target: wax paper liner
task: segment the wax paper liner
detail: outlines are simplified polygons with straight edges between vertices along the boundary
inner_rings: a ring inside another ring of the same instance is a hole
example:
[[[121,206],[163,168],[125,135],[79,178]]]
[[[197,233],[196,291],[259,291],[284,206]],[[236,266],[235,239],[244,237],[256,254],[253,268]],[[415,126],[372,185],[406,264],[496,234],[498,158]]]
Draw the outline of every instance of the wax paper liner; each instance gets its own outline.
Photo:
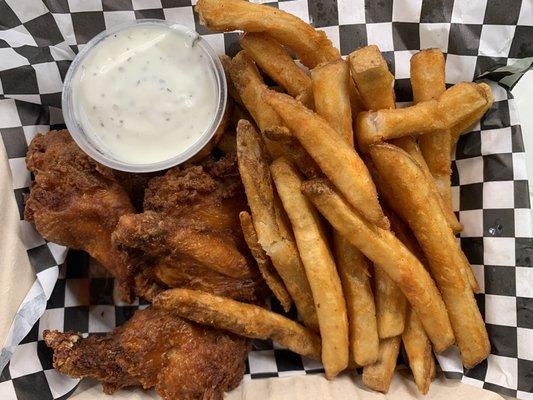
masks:
[[[366,44],[378,44],[396,78],[395,88],[400,102],[410,101],[409,58],[419,49],[438,46],[446,55],[446,78],[448,84],[480,78],[489,80],[495,95],[495,103],[475,129],[460,138],[453,167],[453,191],[454,205],[465,228],[460,237],[462,247],[472,264],[482,290],[477,299],[488,328],[492,346],[489,359],[472,370],[463,370],[455,348],[438,358],[445,375],[491,390],[525,399],[533,399],[533,244],[524,148],[514,100],[508,91],[531,65],[533,58],[533,1],[379,0],[293,0],[267,3],[298,16],[325,31],[344,56]],[[88,267],[90,261],[84,253],[70,252],[65,263],[67,248],[44,241],[22,217],[24,199],[31,179],[23,161],[27,146],[35,134],[63,126],[60,107],[62,81],[73,57],[89,39],[106,28],[125,21],[143,18],[166,19],[197,29],[219,53],[236,54],[239,33],[211,33],[201,26],[189,0],[0,0],[0,132],[6,149],[13,178],[13,189],[20,211],[22,236],[31,263],[37,275],[35,283],[20,307],[0,356],[0,399],[36,400],[67,398],[79,382],[59,374],[52,368],[50,352],[42,342],[42,330],[47,329],[73,330],[88,333],[106,332],[128,319],[140,304],[122,305],[113,297],[113,283],[99,267]],[[251,379],[321,372],[321,365],[302,358],[269,342],[257,341],[248,359],[246,377]]]

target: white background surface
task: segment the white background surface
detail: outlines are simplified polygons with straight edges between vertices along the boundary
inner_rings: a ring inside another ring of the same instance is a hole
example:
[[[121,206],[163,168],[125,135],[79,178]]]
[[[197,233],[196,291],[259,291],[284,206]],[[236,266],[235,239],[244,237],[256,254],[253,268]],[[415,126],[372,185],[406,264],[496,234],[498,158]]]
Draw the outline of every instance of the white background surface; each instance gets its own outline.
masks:
[[[533,97],[533,71],[528,71],[517,84],[512,91],[515,98],[518,109],[519,116],[522,129],[522,133],[525,147],[528,178],[530,180],[529,187],[530,200],[533,202],[533,184],[531,180],[533,177]],[[532,222],[533,220],[533,212],[532,214]]]

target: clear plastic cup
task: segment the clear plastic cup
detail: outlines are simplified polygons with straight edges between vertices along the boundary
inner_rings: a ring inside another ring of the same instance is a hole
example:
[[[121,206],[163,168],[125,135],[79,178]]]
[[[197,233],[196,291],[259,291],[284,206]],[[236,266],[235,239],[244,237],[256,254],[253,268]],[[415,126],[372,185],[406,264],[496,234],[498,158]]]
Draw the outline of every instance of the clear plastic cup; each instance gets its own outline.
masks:
[[[72,82],[75,75],[82,62],[96,45],[111,35],[137,25],[162,25],[185,32],[193,32],[192,30],[184,26],[167,21],[154,19],[144,19],[121,24],[100,33],[90,40],[77,55],[73,61],[65,77],[62,96],[62,109],[65,122],[71,135],[81,149],[98,162],[114,169],[130,172],[140,173],[163,170],[187,161],[200,151],[210,140],[213,136],[222,119],[225,110],[227,98],[227,84],[223,68],[219,58],[207,41],[200,36],[195,43],[204,53],[210,61],[217,93],[217,100],[218,106],[208,127],[190,147],[171,158],[153,163],[146,164],[128,163],[118,159],[92,139],[84,130],[77,115],[77,110],[72,90]]]

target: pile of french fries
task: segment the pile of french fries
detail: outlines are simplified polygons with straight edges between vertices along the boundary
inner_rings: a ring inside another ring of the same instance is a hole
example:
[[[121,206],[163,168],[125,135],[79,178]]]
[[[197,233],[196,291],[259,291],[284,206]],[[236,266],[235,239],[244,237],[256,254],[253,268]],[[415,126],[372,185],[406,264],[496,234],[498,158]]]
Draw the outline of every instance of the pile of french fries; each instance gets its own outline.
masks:
[[[295,352],[322,361],[328,380],[347,369],[363,367],[363,384],[372,389],[387,393],[402,343],[419,392],[426,394],[436,369],[433,353],[439,353],[456,343],[464,365],[469,369],[484,360],[490,352],[488,335],[474,296],[479,289],[471,268],[454,235],[463,229],[452,210],[450,181],[452,149],[460,135],[481,118],[494,101],[489,85],[463,82],[445,89],[445,60],[439,49],[422,50],[410,59],[414,105],[396,109],[393,77],[377,46],[360,47],[344,60],[324,34],[294,16],[271,7],[240,0],[198,0],[196,9],[203,24],[215,31],[242,30],[241,51],[232,59],[223,59],[229,80],[229,92],[243,119],[238,122],[236,144],[239,168],[251,213],[241,212],[241,221],[246,240],[268,285],[286,310],[294,303],[303,325],[257,306],[183,289],[174,289],[156,300],[155,306],[170,309],[184,317],[252,338],[271,338]],[[266,75],[279,86],[267,87],[262,76]],[[296,55],[303,66],[294,62],[291,53]]]

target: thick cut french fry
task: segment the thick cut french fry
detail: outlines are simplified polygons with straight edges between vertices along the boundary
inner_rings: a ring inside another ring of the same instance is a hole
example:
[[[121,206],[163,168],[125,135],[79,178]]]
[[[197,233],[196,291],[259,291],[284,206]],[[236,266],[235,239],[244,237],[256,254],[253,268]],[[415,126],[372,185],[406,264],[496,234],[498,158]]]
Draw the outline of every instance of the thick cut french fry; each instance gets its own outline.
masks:
[[[449,150],[451,147],[451,135],[449,129],[445,132],[439,133],[432,133],[420,136],[419,141],[420,150],[424,158],[428,170],[434,178],[437,189],[443,200],[443,205],[448,216],[453,216],[454,224],[458,223],[452,209],[451,194],[451,155]],[[415,103],[432,99],[436,99],[446,90],[445,83],[445,62],[444,57],[441,51],[437,49],[428,49],[415,54],[411,59],[411,83],[413,90],[413,97]],[[455,228],[453,232],[458,232]]]
[[[374,276],[375,298],[378,326],[379,339],[383,339],[401,335],[405,327],[405,321],[407,306],[405,297],[397,286],[387,274],[380,268],[376,266]],[[391,217],[396,219],[398,218],[389,211],[386,214],[388,218]],[[391,229],[394,227],[391,222]],[[396,223],[396,228],[399,226]],[[393,229],[394,232],[398,231]]]
[[[359,49],[351,53],[348,58],[352,77],[360,94],[364,104],[368,110],[375,110],[386,109],[395,107],[394,79],[388,68],[387,64],[378,47],[374,45],[370,45]]]
[[[399,109],[386,109],[374,111],[363,112],[358,115],[356,132],[359,145],[364,152],[368,152],[369,145],[413,134],[421,134],[437,132],[441,132],[447,127],[439,109],[437,100],[424,101],[413,106]]]
[[[241,107],[245,107],[235,86],[231,77],[230,72],[231,60],[232,60],[229,56],[225,55],[220,55],[219,58],[222,64],[226,78],[227,83],[228,93],[233,100]]]
[[[200,324],[211,326],[218,329],[223,329],[244,337],[267,340],[271,339],[299,354],[320,361],[321,348],[320,337],[301,325],[287,318],[258,306],[240,302],[227,298],[213,295],[206,292],[178,288],[164,291],[153,300],[153,308],[167,310],[179,316],[193,321]]]
[[[420,321],[412,309],[408,308],[405,323],[405,328],[402,334],[402,339],[407,355],[408,359],[417,387],[422,394],[426,394],[435,370],[435,362],[433,356],[431,343]],[[401,242],[422,262],[426,262],[423,252],[410,230],[396,214],[391,211],[385,212],[388,217],[393,231]]]
[[[350,74],[347,62],[341,59],[328,63],[317,66],[311,72],[312,85],[316,112],[324,118],[334,130],[338,132],[346,143],[352,148],[354,147],[353,126],[350,98]]]
[[[431,188],[438,196],[440,206],[443,213],[454,233],[462,232],[463,227],[457,219],[451,208],[446,205],[444,199],[440,194],[435,180],[429,168],[415,139],[411,136],[406,136],[401,138],[391,140],[390,143],[404,150],[419,164],[423,171],[427,181]],[[435,134],[440,136],[440,133]],[[421,137],[427,136],[425,134]]]
[[[258,242],[257,235],[254,228],[251,216],[248,212],[242,211],[239,215],[239,217],[244,238],[251,253],[257,263],[260,273],[274,295],[279,301],[285,312],[289,312],[292,302],[292,300],[281,278],[273,266],[270,260],[263,249]]]
[[[431,375],[431,380],[435,379],[437,375],[437,369],[436,364],[434,358],[432,362],[430,368],[431,366],[431,370],[430,377]]]
[[[432,374],[435,368],[431,344],[424,330],[420,321],[417,316],[412,310],[408,310],[405,329],[402,335],[403,345],[404,345],[408,360],[415,382],[420,393],[424,395],[428,392],[432,377]]]
[[[305,325],[318,331],[318,321],[311,291],[304,267],[298,253],[294,239],[291,235],[289,230],[284,224],[283,216],[276,198],[269,169],[269,165],[261,136],[249,121],[241,120],[237,129],[237,152],[239,168],[252,216],[253,223],[260,245],[269,257],[285,285],[292,298]]]
[[[402,291],[413,308],[421,318],[424,327],[434,346],[436,352],[442,352],[453,343],[454,338],[445,306],[439,292],[429,274],[420,262],[396,237],[393,233],[370,224],[357,214],[344,199],[340,196],[326,179],[313,179],[303,183],[302,192],[309,197],[322,214],[330,223],[336,229],[378,267],[383,268]]]
[[[413,94],[413,101],[417,103],[431,99],[437,99],[446,90],[445,85],[445,60],[442,52],[438,49],[425,49],[413,55],[410,61],[410,67],[411,83]]]
[[[341,236],[336,230],[333,235],[335,257],[344,292],[347,305],[349,319],[351,362],[361,366],[371,364],[377,360],[379,341],[376,316],[376,310],[368,270],[368,261],[360,251]],[[322,116],[345,142],[353,149],[354,143],[350,105],[350,86],[354,84],[350,80],[348,67],[346,61],[335,61],[315,68],[312,72],[313,88],[317,113]]]
[[[361,112],[366,110],[366,107],[362,101],[361,97],[352,79],[350,79],[349,90],[350,101],[352,118],[352,125],[355,129],[355,123],[357,115]]]
[[[372,158],[380,176],[390,187],[395,199],[394,208],[408,223],[425,253],[430,268],[444,299],[460,351],[463,363],[467,368],[471,368],[486,358],[491,350],[487,332],[469,283],[463,271],[464,256],[449,226],[440,209],[438,198],[424,179],[424,173],[414,160],[403,150],[388,144],[381,144],[370,147]],[[424,324],[424,318],[417,308],[415,311]]]
[[[455,85],[447,90],[436,100],[425,101],[406,108],[381,110],[370,112],[363,112],[358,115],[357,122],[357,141],[364,152],[368,151],[368,145],[413,134],[418,135],[432,133],[442,133],[457,126],[470,119],[486,106],[489,100],[484,84],[479,84],[462,82]]]
[[[379,341],[377,327],[376,312],[370,279],[369,262],[359,250],[335,231],[334,236],[334,248],[337,267],[341,281],[346,302],[349,321],[350,339],[350,350],[354,363],[361,366],[372,364],[377,360]]]
[[[262,99],[262,94],[267,88],[262,79],[258,70],[253,61],[245,51],[241,51],[232,59],[229,70],[234,85],[240,97],[246,108],[255,121],[257,125],[262,132],[271,130],[274,131],[287,131],[282,121],[275,111],[267,104]]]
[[[302,179],[294,167],[286,159],[280,158],[273,162],[271,169],[273,179],[282,202],[292,225],[298,247],[312,291],[318,316],[320,332],[322,339],[322,360],[327,378],[331,379],[348,366],[349,351],[348,342],[348,324],[346,306],[339,277],[333,257],[328,247],[328,241],[318,213],[309,201],[300,191]]]
[[[378,359],[376,363],[363,367],[362,383],[369,388],[383,393],[387,393],[389,389],[395,369],[400,347],[401,336],[391,337],[380,341]]]
[[[284,157],[288,159],[297,166],[300,171],[308,178],[323,176],[323,174],[318,165],[302,146],[296,137],[289,133],[277,132],[265,132],[266,139],[270,140],[272,142],[279,142],[281,151]]]
[[[471,114],[469,118],[466,118],[462,121],[454,126],[450,129],[451,133],[452,149],[454,148],[458,140],[460,135],[468,131],[488,110],[492,106],[494,99],[490,86],[484,83],[481,83],[480,86],[488,100],[484,107],[483,107],[476,112]]]
[[[451,190],[451,153],[449,150],[452,144],[451,139],[451,135],[448,129],[447,133],[428,134],[420,136],[418,144],[428,167],[435,181],[438,190],[447,208],[452,211]]]
[[[439,97],[438,101],[443,113],[446,124],[451,129],[452,133],[459,127],[465,125],[470,126],[480,119],[490,106],[493,101],[492,89],[485,83],[481,83],[461,82],[449,88]]]
[[[378,331],[380,339],[388,338],[401,335],[404,329],[406,306],[407,306],[405,297],[394,282],[383,269],[376,266],[374,275],[376,312],[378,325]]]
[[[222,31],[242,30],[246,32],[266,32],[278,42],[292,49],[306,67],[313,68],[320,63],[330,61],[340,58],[340,53],[332,44],[323,31],[319,31],[295,16],[278,9],[264,5],[251,3],[241,0],[199,0],[194,8],[199,15],[201,23],[205,25],[211,30]]]
[[[289,53],[280,44],[265,33],[246,33],[240,40],[241,47],[245,50],[256,63],[268,76],[282,87],[291,95],[299,100],[309,108],[314,108],[312,92],[312,83],[309,77],[293,60]]]
[[[408,308],[405,323],[405,328],[402,334],[402,340],[406,351],[409,364],[419,391],[423,394],[427,393],[432,378],[435,371],[435,363],[432,351],[431,343],[420,321],[412,309]],[[386,212],[391,225],[391,228],[398,238],[421,262],[426,263],[425,257],[421,248],[410,230],[396,214],[391,211]]]
[[[280,115],[285,124],[298,139],[302,145],[324,172],[346,197],[351,204],[366,218],[373,223],[383,227],[388,227],[388,222],[382,211],[378,201],[376,189],[368,171],[363,162],[354,150],[347,145],[323,118],[305,107],[300,103],[287,95],[268,90],[264,92],[263,97]]]
[[[393,187],[394,184],[391,185],[380,176],[374,164],[368,164],[367,164],[378,189],[381,197],[385,202],[389,208],[395,210],[398,214],[402,214],[397,202]],[[428,171],[424,171],[423,162],[419,162],[420,153],[412,150],[416,144],[409,137],[392,140],[391,141],[396,147],[403,150],[416,161],[424,174],[427,178]],[[461,272],[471,287],[474,293],[479,293],[479,286],[468,260],[462,251],[460,254],[463,262],[462,265]],[[432,181],[429,179],[425,179],[423,184],[427,184],[432,193],[439,203],[441,209],[442,211],[442,199],[435,188],[432,185]],[[448,224],[453,231],[449,218],[447,220]],[[420,258],[419,254],[416,254],[419,259]],[[408,246],[411,252],[412,248]],[[442,215],[446,218],[445,214]]]
[[[440,205],[442,212],[454,234],[462,231],[462,226],[455,216],[455,214],[444,203],[444,199],[440,194],[435,184],[435,180],[431,179],[431,173],[428,168],[418,146],[413,138],[409,136],[392,140],[391,143],[404,150],[418,163],[427,179],[425,180],[435,194]],[[462,271],[467,279],[474,293],[479,293],[479,285],[468,261],[462,252],[463,266]],[[388,203],[393,203],[394,196],[390,193],[385,193],[386,189],[383,187],[382,194]],[[374,179],[375,181],[379,181],[379,179]]]
[[[393,85],[393,78],[377,46],[373,45],[354,51],[349,58],[352,75],[365,101],[367,107],[372,109],[395,108],[395,97]],[[405,319],[406,301],[404,296],[395,284],[382,269],[377,267],[374,276],[375,298],[379,337],[382,339],[397,336],[403,332]]]

